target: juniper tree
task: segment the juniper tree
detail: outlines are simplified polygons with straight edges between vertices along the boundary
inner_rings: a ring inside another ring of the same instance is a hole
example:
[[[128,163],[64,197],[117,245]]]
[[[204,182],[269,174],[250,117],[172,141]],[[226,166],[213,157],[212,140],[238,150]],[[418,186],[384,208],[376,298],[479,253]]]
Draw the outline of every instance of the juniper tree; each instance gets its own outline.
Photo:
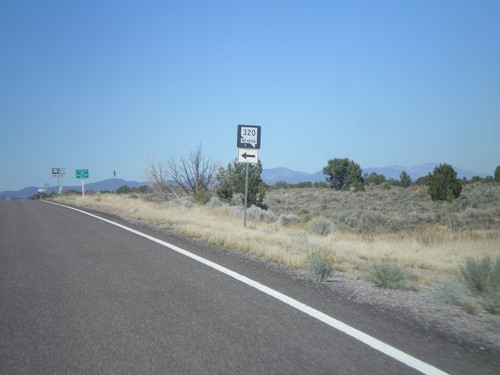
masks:
[[[359,191],[364,191],[364,182],[362,176],[362,170],[360,166],[353,161],[346,158],[338,158],[329,160],[327,166],[323,168],[323,172],[326,176],[326,179],[331,188],[338,190],[344,190],[352,187]]]
[[[435,168],[432,174],[429,174],[428,179],[429,184],[428,188],[428,192],[432,200],[446,201],[450,202],[459,197],[462,190],[462,182],[457,178],[457,174],[451,165],[447,164],[441,164]]]

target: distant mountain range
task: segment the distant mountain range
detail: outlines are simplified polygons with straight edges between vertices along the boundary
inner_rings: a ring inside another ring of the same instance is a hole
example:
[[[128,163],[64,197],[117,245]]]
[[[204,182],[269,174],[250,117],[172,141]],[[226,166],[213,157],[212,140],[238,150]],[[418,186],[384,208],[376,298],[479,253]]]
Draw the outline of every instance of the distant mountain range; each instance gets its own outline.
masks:
[[[325,182],[325,176],[322,171],[311,174],[299,171],[295,171],[285,167],[277,167],[279,168],[264,169],[262,173],[262,180],[269,185],[273,185],[278,182],[285,182],[290,184],[294,184],[302,182]],[[401,166],[391,166],[375,168],[367,168],[363,170],[363,174],[368,174],[375,173],[383,175],[388,179],[391,178],[398,180],[401,172],[406,171],[414,181],[418,178],[429,175],[439,163],[428,163],[409,168]],[[119,179],[109,179],[100,182],[85,184],[85,191],[113,191],[126,184],[129,188],[134,188],[145,184],[144,182],[130,181]],[[0,200],[15,199],[27,199],[38,193],[39,187],[32,186],[16,191],[6,191],[0,192]],[[454,167],[459,178],[465,178],[470,179],[475,176],[486,177],[486,175],[481,173],[466,170]],[[64,190],[81,190],[81,184],[74,186],[64,186]],[[47,188],[47,195],[56,190],[57,186]]]
[[[129,188],[135,188],[145,184],[137,181],[127,181],[120,179],[109,179],[94,183],[85,184],[85,191],[113,191],[126,184]],[[37,194],[40,187],[30,186],[17,191],[6,191],[0,192],[0,200],[15,199],[27,199]],[[74,186],[63,186],[63,190],[72,190],[81,191],[81,185]],[[52,186],[47,189],[46,194],[50,194],[54,191],[57,191],[58,187],[56,186]]]
[[[278,182],[283,181],[291,184],[295,184],[301,182],[325,182],[326,176],[320,171],[310,174],[304,172],[294,171],[288,168],[282,167],[277,167],[279,168],[264,169],[262,173],[262,179],[269,185],[273,185]],[[406,171],[414,181],[421,177],[426,176],[430,173],[432,173],[434,169],[440,163],[426,163],[428,164],[419,165],[409,168],[397,165],[384,167],[372,168],[367,168],[363,170],[363,174],[368,174],[375,173],[383,175],[388,179],[392,178],[396,180],[400,180],[400,175],[402,171]],[[483,178],[487,176],[481,173],[470,171],[463,169],[454,167],[455,172],[456,171],[459,178],[465,177],[469,179],[475,176]]]

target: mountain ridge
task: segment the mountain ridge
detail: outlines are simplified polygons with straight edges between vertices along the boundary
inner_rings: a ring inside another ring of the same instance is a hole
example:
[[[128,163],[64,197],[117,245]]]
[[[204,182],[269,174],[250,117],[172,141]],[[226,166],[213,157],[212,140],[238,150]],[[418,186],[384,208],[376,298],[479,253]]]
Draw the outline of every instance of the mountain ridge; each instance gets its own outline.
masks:
[[[326,176],[320,171],[310,174],[305,172],[295,171],[285,167],[278,167],[276,168],[264,169],[262,173],[262,180],[269,185],[273,185],[278,182],[284,182],[292,184],[303,182],[326,182]],[[409,168],[404,166],[394,165],[383,167],[371,167],[363,169],[363,175],[368,174],[375,173],[383,175],[388,179],[392,178],[396,180],[400,180],[400,175],[402,171],[406,171],[414,181],[421,177],[426,176],[434,170],[433,169],[441,163],[432,162],[414,166]],[[454,167],[458,177],[470,179],[475,176],[483,178],[487,176],[485,174]]]

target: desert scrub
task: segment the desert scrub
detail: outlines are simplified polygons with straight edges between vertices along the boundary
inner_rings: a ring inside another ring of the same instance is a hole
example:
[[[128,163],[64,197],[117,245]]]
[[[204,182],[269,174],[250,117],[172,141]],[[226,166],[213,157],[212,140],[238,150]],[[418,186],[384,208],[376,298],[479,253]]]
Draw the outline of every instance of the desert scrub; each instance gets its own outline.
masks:
[[[439,302],[459,306],[463,303],[463,296],[461,292],[460,287],[458,284],[451,282],[442,282],[433,284],[430,293],[430,299],[435,302]]]
[[[481,298],[481,303],[486,310],[493,314],[500,314],[500,258],[497,258],[494,264],[489,256],[485,256],[481,260],[470,257],[466,258],[465,264],[460,266],[460,270],[463,282],[469,289],[473,293]]]
[[[308,254],[305,260],[305,264],[308,271],[310,275],[315,281],[319,282],[324,280],[328,278],[331,274],[333,270],[333,266],[334,258],[330,255],[324,255],[321,251],[315,250]]]
[[[418,231],[424,225],[432,226],[437,225],[452,225],[455,230],[471,229],[476,230],[500,230],[499,210],[500,185],[467,184],[467,204],[460,198],[451,203],[432,201],[425,187],[413,185],[407,188],[392,186],[390,190],[382,190],[379,186],[367,187],[365,193],[357,194],[324,188],[305,188],[271,189],[266,195],[265,204],[277,215],[293,213],[302,216],[308,210],[310,217],[322,216],[331,220],[336,226],[335,231],[353,231],[367,230],[378,233],[392,233],[396,231]],[[475,212],[464,213],[469,208],[473,208]]]
[[[212,196],[206,204],[207,207],[214,208],[227,208],[228,206],[224,203],[216,196]]]
[[[292,242],[298,245],[304,246],[308,244],[309,240],[307,236],[305,235],[296,235],[291,237]]]
[[[482,295],[494,290],[500,291],[500,258],[497,258],[494,266],[490,257],[485,255],[481,260],[470,257],[466,258],[465,264],[460,266],[460,270],[462,278],[465,284],[473,293]]]
[[[279,216],[278,221],[281,224],[286,226],[288,225],[300,223],[301,221],[300,217],[294,214],[283,214]]]
[[[372,282],[377,286],[386,289],[404,289],[406,286],[406,282],[408,277],[408,273],[401,267],[395,262],[384,261],[374,263],[372,267],[368,272],[367,279]]]
[[[500,290],[495,290],[497,291],[492,291],[486,295],[483,296],[482,299],[481,303],[485,310],[493,314],[500,315]]]
[[[253,205],[247,209],[247,216],[249,220],[255,220],[263,222],[271,223],[275,221],[276,221],[276,217],[272,212],[267,210],[263,210],[263,209],[254,205]]]
[[[323,217],[318,217],[314,219],[313,219],[308,223],[307,228],[307,229],[310,233],[315,234],[321,236],[328,236],[333,230],[333,225],[331,221],[330,220]]]

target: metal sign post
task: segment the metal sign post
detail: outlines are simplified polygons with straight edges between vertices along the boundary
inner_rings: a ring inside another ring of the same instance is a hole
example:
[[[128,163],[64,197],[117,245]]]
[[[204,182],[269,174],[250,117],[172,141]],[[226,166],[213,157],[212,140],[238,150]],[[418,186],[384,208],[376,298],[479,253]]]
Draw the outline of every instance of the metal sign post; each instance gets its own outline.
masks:
[[[63,177],[64,177],[65,172],[65,168],[52,168],[52,173],[53,177],[57,177],[58,181],[58,195],[61,195],[62,189],[61,185],[60,184],[60,178]]]
[[[260,149],[261,131],[261,127],[253,125],[238,125],[237,134],[238,162],[246,164],[245,177],[244,211],[244,226],[246,229],[247,213],[248,191],[248,184],[249,164],[258,164],[259,156],[258,150]]]
[[[246,165],[246,169],[245,186],[244,206],[244,226],[246,229],[247,213],[247,207],[248,189],[248,178],[249,164],[247,161]]]

